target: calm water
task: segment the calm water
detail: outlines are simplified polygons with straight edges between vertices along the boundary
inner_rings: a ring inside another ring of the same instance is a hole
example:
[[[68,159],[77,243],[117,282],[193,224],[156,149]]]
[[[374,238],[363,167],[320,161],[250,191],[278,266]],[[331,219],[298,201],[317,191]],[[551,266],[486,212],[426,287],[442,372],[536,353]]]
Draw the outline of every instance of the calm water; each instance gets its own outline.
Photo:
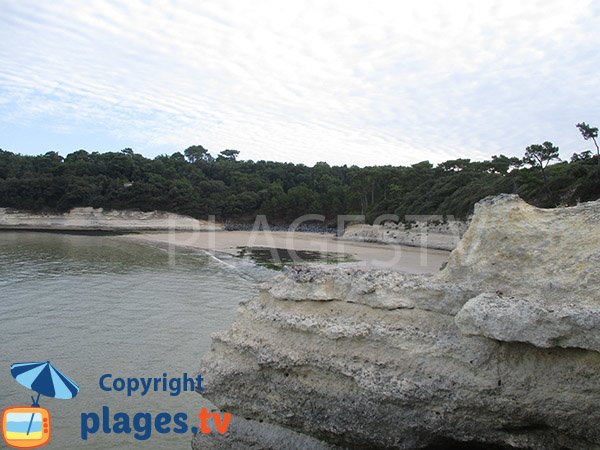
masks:
[[[209,350],[211,333],[225,328],[232,322],[238,302],[254,295],[256,288],[251,277],[201,254],[180,249],[170,254],[161,248],[129,242],[117,237],[32,233],[0,232],[0,335],[1,339],[0,386],[0,408],[12,405],[30,405],[32,392],[18,384],[10,375],[10,363],[48,360],[78,384],[82,391],[71,401],[41,397],[40,404],[50,410],[52,423],[52,440],[46,448],[58,449],[103,448],[190,449],[191,434],[159,434],[154,431],[148,441],[136,441],[132,435],[95,433],[86,442],[80,439],[80,414],[90,412],[101,414],[103,404],[109,407],[111,416],[116,412],[126,412],[132,417],[136,412],[186,412],[189,424],[203,405],[201,397],[194,392],[182,392],[180,396],[172,397],[166,392],[150,392],[144,397],[101,391],[98,385],[99,377],[105,372],[124,377],[161,377],[164,372],[171,376],[196,375],[200,357]]]

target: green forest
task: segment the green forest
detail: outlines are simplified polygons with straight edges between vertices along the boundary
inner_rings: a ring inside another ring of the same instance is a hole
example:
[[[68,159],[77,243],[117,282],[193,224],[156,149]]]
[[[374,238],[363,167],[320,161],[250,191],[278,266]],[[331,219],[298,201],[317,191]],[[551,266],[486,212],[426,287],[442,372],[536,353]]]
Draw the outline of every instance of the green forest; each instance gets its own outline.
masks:
[[[529,203],[543,207],[574,204],[600,198],[600,163],[597,153],[588,151],[573,155],[569,161],[558,161],[558,148],[548,142],[527,147],[523,158],[495,156],[486,161],[458,159],[435,165],[425,161],[407,167],[385,166],[365,167],[331,166],[323,162],[310,167],[303,164],[242,160],[237,150],[225,150],[214,156],[198,144],[183,151],[150,159],[129,149],[104,153],[78,150],[63,157],[54,151],[33,157],[0,150],[0,207],[32,211],[66,211],[77,206],[90,206],[110,209],[161,210],[202,218],[214,213],[218,220],[231,223],[253,223],[257,214],[265,214],[270,223],[286,225],[302,214],[323,214],[332,225],[338,214],[365,214],[368,223],[381,214],[412,215],[431,214],[464,218],[472,212],[474,204],[483,197],[501,193],[516,193]]]

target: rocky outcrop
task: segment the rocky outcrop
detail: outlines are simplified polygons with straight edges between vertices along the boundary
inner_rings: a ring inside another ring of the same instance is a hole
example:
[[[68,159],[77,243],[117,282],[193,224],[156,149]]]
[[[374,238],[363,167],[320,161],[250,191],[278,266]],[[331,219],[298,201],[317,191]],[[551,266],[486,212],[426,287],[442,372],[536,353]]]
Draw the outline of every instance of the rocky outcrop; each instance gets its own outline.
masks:
[[[379,225],[355,224],[347,226],[339,239],[344,240],[392,244],[452,251],[457,245],[467,228],[468,223],[456,220],[451,220],[444,222],[427,222],[423,221],[410,223],[397,223],[389,221]]]
[[[600,449],[600,350],[598,344],[600,253],[600,202],[553,210],[538,210],[514,196],[502,196],[477,203],[472,223],[443,271],[433,276],[399,274],[338,267],[294,267],[265,287],[258,297],[241,305],[235,322],[230,329],[214,336],[211,352],[202,360],[205,395],[219,407],[239,415],[283,426],[341,448],[450,448],[459,444],[473,448]],[[238,431],[239,442],[259,439],[251,427]],[[292,445],[276,447],[264,442],[258,448],[299,448]]]
[[[50,214],[42,213],[36,214],[4,208],[0,208],[0,229],[18,229],[76,231],[80,230],[101,231],[158,231],[162,230],[193,231],[199,231],[218,230],[223,229],[221,225],[176,214],[156,211],[147,212],[124,210],[117,210],[105,211],[101,208],[83,207],[85,208],[74,208],[66,214]]]
[[[586,305],[586,302],[579,302],[572,298],[565,297],[564,301],[548,301],[537,296],[507,296],[494,293],[484,293],[468,301],[456,316],[456,323],[462,332],[466,334],[486,336],[500,341],[513,342],[527,342],[539,347],[551,348],[549,347],[579,348],[600,351],[600,305]]]
[[[451,254],[446,269],[436,278],[447,282],[464,283],[480,286],[479,290],[495,293],[472,298],[458,314],[456,322],[464,333],[481,335],[501,340],[526,342],[543,347],[574,347],[600,351],[600,339],[600,202],[591,202],[569,208],[543,209],[532,207],[514,196],[501,196],[478,203],[472,224],[455,251]]]
[[[296,449],[319,450],[342,450],[338,447],[321,441],[308,435],[299,433],[283,427],[257,420],[247,419],[233,416],[226,433],[222,434],[197,434],[192,444],[192,450],[244,450],[253,449],[260,450]]]

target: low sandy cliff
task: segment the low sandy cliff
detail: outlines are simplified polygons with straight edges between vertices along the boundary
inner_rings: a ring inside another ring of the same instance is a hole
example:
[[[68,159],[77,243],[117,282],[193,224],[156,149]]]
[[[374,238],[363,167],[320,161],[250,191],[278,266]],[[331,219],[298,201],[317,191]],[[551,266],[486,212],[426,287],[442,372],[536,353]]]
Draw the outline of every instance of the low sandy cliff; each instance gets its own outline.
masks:
[[[73,209],[67,213],[61,214],[35,214],[11,210],[6,208],[0,208],[0,229],[63,230],[120,231],[151,230],[156,231],[163,230],[200,231],[222,229],[221,225],[208,222],[181,215],[157,211],[147,212],[124,210],[105,211],[101,208],[82,207]]]
[[[418,222],[410,224],[386,222],[380,225],[357,224],[349,225],[339,239],[354,241],[372,242],[431,248],[451,251],[455,249],[468,226],[467,222],[452,220],[443,223],[423,222]]]
[[[222,436],[196,436],[193,448],[250,448],[317,448],[450,448],[458,443],[469,443],[469,448],[600,449],[600,201],[554,210],[538,210],[514,196],[504,195],[477,203],[472,223],[441,273],[426,276],[342,268],[291,268],[252,300],[242,305],[232,328],[214,336],[211,352],[201,361],[206,397],[224,410],[253,421],[237,418],[232,432]],[[320,444],[282,444],[288,428],[320,440]],[[259,420],[284,427],[277,433],[261,430]]]

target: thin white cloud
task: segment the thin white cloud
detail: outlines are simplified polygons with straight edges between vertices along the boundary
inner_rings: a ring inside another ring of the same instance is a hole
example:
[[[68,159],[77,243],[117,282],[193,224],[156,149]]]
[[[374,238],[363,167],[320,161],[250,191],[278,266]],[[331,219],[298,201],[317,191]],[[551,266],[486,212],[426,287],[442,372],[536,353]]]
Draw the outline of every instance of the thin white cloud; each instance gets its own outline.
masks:
[[[323,160],[336,164],[407,164],[429,159],[435,162],[458,157],[484,158],[496,153],[519,154],[530,143],[551,139],[569,154],[584,147],[573,124],[579,121],[600,122],[600,108],[594,100],[600,81],[595,75],[598,10],[591,1],[418,1],[325,1],[291,2],[259,0],[254,2],[218,1],[143,1],[109,2],[0,0],[0,123],[35,124],[38,118],[48,119],[64,133],[74,130],[117,137],[150,157],[166,148],[175,152],[197,142],[214,151],[230,148],[240,149],[244,158],[285,160],[310,164]],[[60,149],[60,141],[48,145]]]

